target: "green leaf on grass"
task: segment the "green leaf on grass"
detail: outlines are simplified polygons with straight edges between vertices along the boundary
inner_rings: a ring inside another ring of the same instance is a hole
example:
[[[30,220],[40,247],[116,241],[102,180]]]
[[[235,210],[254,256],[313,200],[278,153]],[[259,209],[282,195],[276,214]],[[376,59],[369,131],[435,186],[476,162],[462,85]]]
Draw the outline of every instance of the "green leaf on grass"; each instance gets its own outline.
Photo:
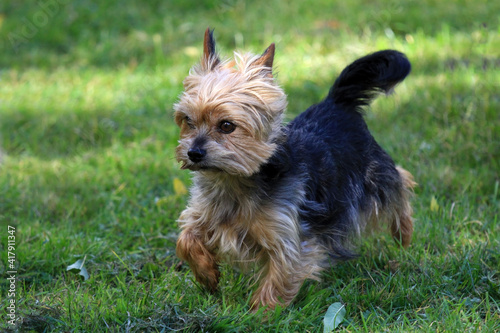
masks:
[[[83,260],[81,259],[77,260],[76,262],[71,265],[70,264],[67,268],[67,271],[77,273],[84,278],[84,282],[85,281],[91,277],[85,268],[84,265],[86,257],[86,255]]]
[[[324,323],[324,333],[329,333],[338,327],[343,320],[346,313],[345,306],[339,302],[337,302],[330,305],[326,313],[323,321]]]

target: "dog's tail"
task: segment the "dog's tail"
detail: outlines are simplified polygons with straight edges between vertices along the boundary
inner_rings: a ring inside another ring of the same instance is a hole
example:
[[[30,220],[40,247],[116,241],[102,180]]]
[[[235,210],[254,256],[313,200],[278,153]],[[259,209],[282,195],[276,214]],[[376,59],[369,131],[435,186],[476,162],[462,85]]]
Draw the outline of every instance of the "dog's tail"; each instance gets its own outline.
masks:
[[[409,73],[411,69],[410,63],[404,54],[400,52],[392,50],[384,50],[367,55],[355,61],[344,69],[334,83],[327,97],[337,104],[342,104],[345,106],[358,107],[368,105],[379,92],[389,93],[395,85],[402,81]]]

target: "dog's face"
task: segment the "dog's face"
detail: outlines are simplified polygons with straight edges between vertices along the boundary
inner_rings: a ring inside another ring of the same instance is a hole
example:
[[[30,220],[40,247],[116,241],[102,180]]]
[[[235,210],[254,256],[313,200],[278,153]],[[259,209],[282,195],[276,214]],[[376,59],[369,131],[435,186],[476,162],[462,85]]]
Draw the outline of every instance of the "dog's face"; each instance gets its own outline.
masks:
[[[286,96],[283,91],[275,82],[272,75],[272,65],[274,54],[274,43],[260,56],[241,56],[237,54],[235,61],[221,62],[215,52],[215,44],[211,33],[208,29],[205,35],[203,58],[200,65],[194,67],[184,82],[184,91],[175,107],[175,121],[180,128],[180,138],[176,153],[177,160],[182,163],[182,168],[195,171],[206,170],[225,172],[229,174],[248,177],[257,172],[262,164],[270,158],[277,145],[272,141],[281,127],[282,115],[286,107]]]

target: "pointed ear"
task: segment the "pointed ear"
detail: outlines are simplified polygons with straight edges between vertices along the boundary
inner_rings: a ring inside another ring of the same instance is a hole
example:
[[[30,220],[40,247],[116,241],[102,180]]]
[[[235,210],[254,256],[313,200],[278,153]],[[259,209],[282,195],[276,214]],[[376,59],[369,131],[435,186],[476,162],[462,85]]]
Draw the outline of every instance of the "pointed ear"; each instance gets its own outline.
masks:
[[[203,56],[202,63],[202,67],[207,70],[212,70],[221,62],[215,50],[215,41],[213,37],[213,31],[209,28],[205,31],[204,44]]]
[[[268,76],[272,76],[272,68],[274,59],[275,51],[275,45],[276,44],[272,43],[257,60],[253,63],[254,65],[267,67],[269,68],[269,72]]]
[[[273,42],[264,52],[261,56],[261,57],[257,59],[254,63],[254,64],[268,67],[272,69],[275,51],[275,45]]]

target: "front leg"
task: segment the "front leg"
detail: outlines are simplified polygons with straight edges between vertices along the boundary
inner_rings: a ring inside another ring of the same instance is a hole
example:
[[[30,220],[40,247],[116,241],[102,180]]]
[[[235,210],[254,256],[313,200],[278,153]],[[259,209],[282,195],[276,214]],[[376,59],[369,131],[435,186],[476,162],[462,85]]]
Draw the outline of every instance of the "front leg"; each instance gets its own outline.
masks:
[[[255,310],[262,306],[266,306],[270,309],[274,309],[276,305],[288,306],[299,291],[301,286],[305,279],[305,277],[302,271],[303,267],[296,258],[286,257],[290,254],[285,254],[273,251],[266,252],[268,259],[261,271],[262,277],[258,288],[252,298],[252,308]]]
[[[262,252],[257,256],[261,258],[262,269],[259,273],[260,284],[252,299],[252,307],[255,311],[259,306],[266,306],[271,310],[277,305],[288,306],[299,291],[304,281],[308,279],[320,280],[319,275],[322,270],[322,263],[326,257],[325,248],[314,239],[301,239],[296,215],[273,206],[271,210],[254,222],[251,234],[259,245]]]
[[[220,274],[215,256],[212,252],[208,250],[196,232],[193,228],[186,228],[181,233],[178,239],[176,247],[176,254],[181,259],[188,262],[193,273],[197,281],[206,287],[209,291],[214,292],[217,290]]]

